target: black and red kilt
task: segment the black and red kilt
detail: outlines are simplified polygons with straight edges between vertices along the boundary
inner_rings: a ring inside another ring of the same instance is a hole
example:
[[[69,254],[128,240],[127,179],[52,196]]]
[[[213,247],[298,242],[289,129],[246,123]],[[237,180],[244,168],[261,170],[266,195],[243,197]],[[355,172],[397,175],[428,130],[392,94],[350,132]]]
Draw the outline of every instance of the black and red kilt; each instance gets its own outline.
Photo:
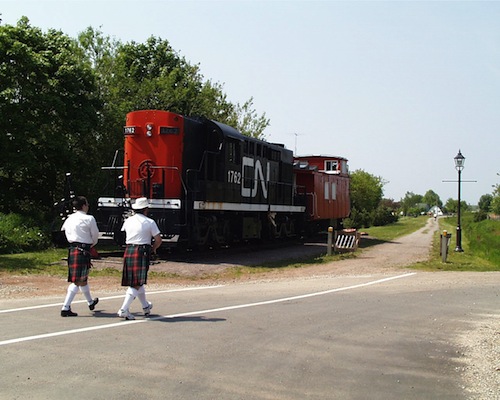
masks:
[[[127,245],[125,250],[122,277],[122,286],[140,286],[147,283],[147,276],[150,263],[151,245]]]
[[[91,256],[90,251],[91,245],[87,244],[78,243],[71,243],[68,252],[68,282],[72,282],[78,285],[85,286],[88,280],[89,271],[91,267]]]

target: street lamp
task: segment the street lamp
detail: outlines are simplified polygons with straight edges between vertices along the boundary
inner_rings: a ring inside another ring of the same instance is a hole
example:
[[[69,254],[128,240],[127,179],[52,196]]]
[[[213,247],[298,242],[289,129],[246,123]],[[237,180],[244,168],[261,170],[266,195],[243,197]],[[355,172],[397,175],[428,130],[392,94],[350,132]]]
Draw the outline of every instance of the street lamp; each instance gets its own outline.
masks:
[[[458,153],[454,158],[455,163],[455,167],[458,172],[458,214],[456,238],[456,245],[455,252],[463,252],[461,245],[461,215],[460,211],[461,207],[461,172],[464,168],[465,158],[461,153],[460,149]]]

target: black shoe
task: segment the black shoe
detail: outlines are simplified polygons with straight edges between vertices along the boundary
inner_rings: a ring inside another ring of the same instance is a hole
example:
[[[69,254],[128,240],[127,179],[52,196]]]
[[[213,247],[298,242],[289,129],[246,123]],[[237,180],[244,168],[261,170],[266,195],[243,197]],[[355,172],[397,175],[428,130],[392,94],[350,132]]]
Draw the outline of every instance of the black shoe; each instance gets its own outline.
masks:
[[[74,317],[78,316],[78,314],[71,311],[71,309],[67,309],[69,310],[61,310],[61,317]]]
[[[95,298],[91,304],[90,303],[89,308],[92,312],[94,310],[96,305],[98,304],[99,300],[98,298]]]

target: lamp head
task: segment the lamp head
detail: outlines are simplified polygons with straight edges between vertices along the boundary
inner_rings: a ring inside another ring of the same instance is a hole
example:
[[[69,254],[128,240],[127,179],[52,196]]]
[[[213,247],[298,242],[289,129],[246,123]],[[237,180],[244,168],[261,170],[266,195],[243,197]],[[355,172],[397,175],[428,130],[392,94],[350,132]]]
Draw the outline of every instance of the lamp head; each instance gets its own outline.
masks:
[[[462,155],[460,149],[458,153],[454,158],[455,164],[456,169],[459,171],[463,170],[465,161],[465,157]]]

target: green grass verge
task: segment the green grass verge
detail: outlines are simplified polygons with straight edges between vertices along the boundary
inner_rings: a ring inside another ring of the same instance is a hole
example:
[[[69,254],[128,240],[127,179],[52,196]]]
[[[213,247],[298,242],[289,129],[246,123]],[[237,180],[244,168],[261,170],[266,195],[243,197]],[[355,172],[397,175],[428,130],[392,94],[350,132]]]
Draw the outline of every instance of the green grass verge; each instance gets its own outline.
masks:
[[[500,249],[500,223],[497,221],[484,221],[477,223],[472,223],[472,215],[465,215],[462,221],[462,246],[463,252],[455,252],[456,244],[456,226],[457,222],[456,217],[444,218],[439,218],[440,231],[434,235],[430,260],[414,264],[409,268],[428,271],[473,271],[477,272],[500,271],[499,253]],[[440,236],[443,230],[445,230],[452,235],[449,246],[446,262],[443,262],[440,253]],[[475,249],[478,247],[477,243],[483,236],[483,241],[488,241],[487,245],[481,245],[479,250]],[[496,230],[491,229],[491,224],[495,224]],[[484,239],[487,235],[487,240]]]
[[[368,233],[368,235],[381,241],[390,241],[402,236],[404,236],[416,231],[421,228],[425,226],[428,220],[428,216],[420,216],[418,217],[403,217],[399,219],[396,223],[384,226],[376,227],[371,227],[361,231]]]

